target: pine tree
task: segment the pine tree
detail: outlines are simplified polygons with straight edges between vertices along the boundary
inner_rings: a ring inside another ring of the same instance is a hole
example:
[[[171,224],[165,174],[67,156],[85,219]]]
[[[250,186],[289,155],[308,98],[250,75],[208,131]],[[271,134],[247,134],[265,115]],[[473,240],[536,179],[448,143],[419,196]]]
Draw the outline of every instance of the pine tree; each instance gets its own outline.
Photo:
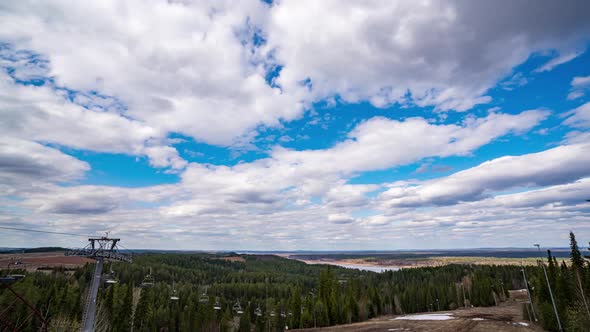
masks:
[[[553,256],[552,258],[551,250],[548,249],[547,251],[548,259],[548,268],[547,270],[550,281],[551,285],[555,284],[556,281],[557,267],[554,263]]]

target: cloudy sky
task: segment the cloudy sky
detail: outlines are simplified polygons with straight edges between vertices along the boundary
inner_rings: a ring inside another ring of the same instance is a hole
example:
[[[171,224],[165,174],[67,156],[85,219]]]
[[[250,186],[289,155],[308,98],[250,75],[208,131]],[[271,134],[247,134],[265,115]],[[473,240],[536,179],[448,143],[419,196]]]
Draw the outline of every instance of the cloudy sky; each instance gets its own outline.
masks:
[[[569,229],[583,242],[590,240],[590,147],[590,1],[303,1],[206,1],[114,0],[106,1],[1,1],[0,7],[0,226],[85,234],[115,233],[128,248],[227,249],[379,249],[531,246],[534,242],[549,246],[566,246]],[[0,230],[0,246],[84,246],[83,238]]]

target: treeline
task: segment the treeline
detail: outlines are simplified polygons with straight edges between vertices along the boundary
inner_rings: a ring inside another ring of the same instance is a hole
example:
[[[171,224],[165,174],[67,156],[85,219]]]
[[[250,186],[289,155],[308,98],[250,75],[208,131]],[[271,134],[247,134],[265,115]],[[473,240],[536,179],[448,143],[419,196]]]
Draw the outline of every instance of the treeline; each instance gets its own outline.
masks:
[[[509,289],[525,289],[521,267],[512,266],[458,265],[406,269],[377,273],[319,265],[310,265],[297,261],[269,255],[147,253],[135,256],[133,263],[106,263],[104,271],[111,283],[104,283],[99,292],[97,331],[281,331],[287,328],[319,327],[363,321],[383,314],[401,314],[452,309],[471,306],[491,306],[507,299]],[[561,325],[565,331],[588,331],[590,326],[588,303],[590,284],[590,267],[578,247],[574,234],[570,234],[571,259],[558,261],[550,251],[538,266],[525,267],[534,304],[522,310],[524,315],[536,316],[545,329],[558,331],[559,327],[549,290],[550,285]],[[59,270],[30,273],[10,286],[22,295],[50,321],[52,331],[71,331],[79,329],[83,312],[83,304],[93,273],[93,263],[71,271]],[[7,290],[0,289],[0,331],[8,330],[2,321],[15,322],[24,331],[37,331],[40,322]],[[0,276],[26,273],[21,270],[2,270]],[[153,281],[152,287],[142,287],[147,279]]]
[[[0,254],[8,254],[29,253],[35,253],[52,252],[65,251],[69,250],[61,247],[38,247],[36,248],[13,248],[15,249],[6,248],[0,249]]]
[[[490,306],[506,299],[508,289],[524,287],[519,267],[450,265],[442,267],[410,269],[380,274],[355,270],[307,264],[274,256],[238,256],[242,261],[210,255],[172,255],[150,254],[137,257],[133,264],[115,264],[114,269],[120,277],[120,283],[110,287],[101,303],[104,310],[115,331],[126,331],[131,321],[135,331],[214,331],[218,330],[261,331],[281,331],[288,328],[319,327],[363,321],[383,314],[406,313],[453,309],[464,306]],[[150,269],[157,283],[154,287],[142,289],[133,294],[129,290],[129,285],[140,285]],[[134,298],[138,298],[132,319],[122,319],[121,313]],[[179,300],[169,300],[175,289]],[[234,308],[238,303],[244,313],[238,314]]]
[[[500,285],[515,278],[514,268],[480,266],[476,267],[455,265],[437,268],[414,269],[378,274],[345,269],[308,265],[295,261],[269,256],[244,256],[244,262],[229,262],[214,256],[200,255],[142,255],[132,264],[113,264],[119,283],[104,288],[101,292],[99,323],[103,330],[128,331],[133,324],[135,331],[154,331],[231,330],[232,326],[240,330],[269,330],[282,330],[284,326],[297,327],[325,326],[365,320],[382,314],[418,312],[439,309],[452,309],[466,304],[491,305],[502,296]],[[32,274],[15,285],[15,289],[23,294],[52,319],[55,328],[74,328],[81,317],[81,294],[91,279],[92,267],[88,266],[69,277],[56,271],[53,275]],[[154,287],[143,289],[138,288],[150,267],[157,282]],[[179,301],[170,301],[173,281],[178,295]],[[244,313],[237,316],[232,307],[239,301]],[[12,316],[25,317],[26,308],[21,306]],[[217,300],[221,309],[213,309]]]
[[[529,280],[531,292],[533,299],[535,314],[545,329],[552,331],[559,331],[558,316],[563,330],[568,331],[590,331],[590,311],[588,302],[590,297],[590,266],[583,256],[579,248],[574,234],[570,232],[570,259],[558,261],[549,249],[546,260],[538,263],[545,265],[545,271],[541,268],[534,269]],[[557,317],[555,312],[548,283],[550,285],[557,312]]]
[[[391,252],[387,253],[379,252],[364,252],[342,253],[299,253],[291,255],[288,257],[303,260],[312,260],[333,259],[337,260],[346,259],[362,259],[369,261],[377,262],[403,260],[420,259],[426,259],[436,257],[481,257],[504,258],[527,258],[536,254],[534,249],[513,249],[509,250],[501,249],[479,249],[461,250],[434,250],[410,252]],[[569,253],[567,249],[558,248],[553,254],[557,257],[568,257]]]
[[[453,265],[376,273],[321,265],[308,265],[298,261],[266,255],[154,254],[136,255],[133,264],[121,263],[105,264],[105,272],[114,271],[112,280],[118,283],[105,284],[100,290],[97,331],[164,331],[281,331],[287,328],[319,327],[363,321],[384,314],[396,314],[453,309],[465,306],[491,306],[507,297],[507,289],[524,288],[519,267]],[[34,272],[12,286],[23,295],[50,319],[53,331],[79,329],[85,295],[93,273],[93,265],[88,264],[72,273],[65,271],[55,271],[49,274]],[[6,315],[13,321],[23,320],[28,315],[26,307],[16,303]],[[0,307],[6,307],[15,299],[5,291],[0,291]],[[155,282],[152,287],[140,287],[150,272]],[[24,330],[34,331],[38,323],[32,318]]]
[[[39,272],[27,274],[25,278],[10,285],[13,290],[23,297],[40,312],[45,319],[51,322],[54,327],[61,327],[56,331],[72,331],[79,329],[83,306],[83,298],[92,272],[92,265],[79,269],[73,273],[60,269],[55,270],[49,273]],[[21,302],[9,291],[0,287],[0,332],[11,331],[10,326],[5,322],[10,322],[21,331],[37,331],[41,325],[37,318],[26,305]],[[0,270],[0,278],[10,274],[26,274],[24,270]]]

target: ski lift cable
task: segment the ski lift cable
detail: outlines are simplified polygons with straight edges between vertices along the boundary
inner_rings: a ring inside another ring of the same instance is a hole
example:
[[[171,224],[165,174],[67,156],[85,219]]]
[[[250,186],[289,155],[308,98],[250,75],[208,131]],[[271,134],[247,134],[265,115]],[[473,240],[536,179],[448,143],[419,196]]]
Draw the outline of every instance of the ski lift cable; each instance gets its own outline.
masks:
[[[118,243],[117,246],[123,249],[128,251],[133,255],[135,255],[135,252],[132,250]]]
[[[44,233],[62,235],[72,236],[87,237],[92,237],[96,235],[93,235],[80,234],[72,233],[59,232],[47,231],[39,230],[20,228],[12,227],[0,226],[0,230],[1,229],[16,231],[23,231],[27,232]]]

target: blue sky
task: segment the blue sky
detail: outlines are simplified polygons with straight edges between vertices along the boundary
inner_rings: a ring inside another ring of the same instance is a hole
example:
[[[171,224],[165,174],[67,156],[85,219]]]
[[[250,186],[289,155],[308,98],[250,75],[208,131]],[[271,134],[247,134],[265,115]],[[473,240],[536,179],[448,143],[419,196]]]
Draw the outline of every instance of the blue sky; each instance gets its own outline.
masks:
[[[462,2],[414,3],[369,2],[355,5],[337,2],[285,1],[270,4],[263,1],[174,3],[157,1],[106,1],[67,5],[57,1],[3,4],[0,17],[0,226],[94,234],[109,231],[125,239],[128,247],[177,249],[378,249],[528,246],[521,237],[552,246],[565,246],[570,229],[582,240],[590,237],[590,103],[590,26],[583,14],[590,8],[583,0],[559,4],[548,1],[534,2],[539,11],[532,16],[529,1],[503,5]],[[68,245],[70,240],[1,231],[0,246]],[[488,20],[490,10],[499,13],[496,19]]]

